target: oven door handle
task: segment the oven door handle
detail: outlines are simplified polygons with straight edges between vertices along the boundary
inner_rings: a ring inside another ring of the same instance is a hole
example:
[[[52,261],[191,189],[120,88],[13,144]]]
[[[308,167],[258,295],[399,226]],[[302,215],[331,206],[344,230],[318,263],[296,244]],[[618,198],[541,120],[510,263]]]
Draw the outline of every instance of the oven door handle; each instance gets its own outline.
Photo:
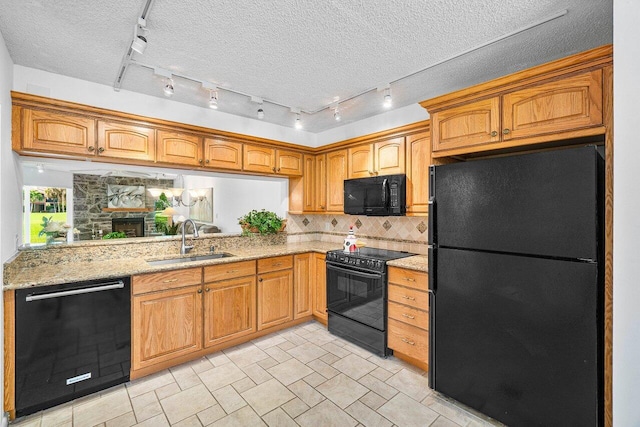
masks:
[[[353,275],[358,275],[362,277],[365,277],[374,279],[378,279],[382,278],[382,274],[380,273],[368,273],[353,269],[349,269],[336,266],[332,264],[327,263],[327,268]]]
[[[124,282],[120,280],[116,282],[108,282],[97,286],[79,289],[65,291],[53,292],[41,294],[31,294],[26,296],[26,302],[29,302],[47,299],[57,298],[67,296],[83,294],[116,289],[120,289],[124,287]]]

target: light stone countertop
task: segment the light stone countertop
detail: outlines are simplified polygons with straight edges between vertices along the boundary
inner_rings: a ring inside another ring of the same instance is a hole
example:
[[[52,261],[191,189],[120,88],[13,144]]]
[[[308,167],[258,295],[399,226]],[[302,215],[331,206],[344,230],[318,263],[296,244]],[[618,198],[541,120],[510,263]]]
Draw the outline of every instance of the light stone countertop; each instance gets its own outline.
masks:
[[[291,255],[309,252],[325,253],[330,250],[337,249],[337,244],[328,242],[315,241],[303,243],[292,243],[281,245],[239,248],[225,251],[235,256],[208,260],[159,265],[150,265],[145,261],[180,257],[180,255],[148,258],[138,257],[133,257],[118,259],[96,259],[89,261],[74,261],[40,265],[36,267],[26,265],[19,268],[3,286],[3,290],[8,290],[53,285],[72,282],[105,279],[186,268],[229,263],[282,255]],[[183,257],[198,255],[206,255],[206,253],[189,253]]]
[[[390,266],[408,269],[426,273],[428,272],[428,257],[425,255],[417,255],[414,256],[388,261],[386,265]]]

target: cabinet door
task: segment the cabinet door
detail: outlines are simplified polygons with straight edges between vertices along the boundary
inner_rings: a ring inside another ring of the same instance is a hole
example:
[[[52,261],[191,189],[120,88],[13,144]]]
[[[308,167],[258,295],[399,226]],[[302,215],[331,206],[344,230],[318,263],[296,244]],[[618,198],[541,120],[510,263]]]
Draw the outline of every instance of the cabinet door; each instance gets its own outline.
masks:
[[[340,150],[338,151],[327,153],[327,211],[332,212],[338,212],[342,213],[344,210],[344,181],[347,177],[348,168],[347,167],[347,150]]]
[[[242,152],[243,144],[238,142],[229,141],[221,139],[205,138],[204,141],[204,152],[205,166],[219,169],[240,170],[242,169]]]
[[[132,297],[132,369],[135,370],[168,361],[174,358],[187,355],[202,348],[202,285],[198,285],[141,295]]]
[[[157,145],[157,161],[161,162],[178,164],[182,165],[199,166],[203,163],[202,156],[202,142],[201,138],[193,135],[183,134],[175,132],[165,131],[157,131],[156,137]]]
[[[262,330],[274,326],[291,321],[293,317],[293,274],[291,269],[287,270],[277,271],[258,275],[258,330]]]
[[[275,150],[271,148],[244,144],[243,167],[245,171],[249,171],[267,173],[275,173]]]
[[[406,193],[407,213],[428,213],[428,200],[429,196],[428,191],[429,170],[428,168],[431,162],[430,149],[430,137],[428,132],[411,135],[407,137],[407,162],[406,166],[407,184]]]
[[[302,176],[303,172],[303,154],[296,152],[277,149],[276,152],[276,173],[291,176]]]
[[[437,112],[432,115],[432,124],[433,152],[448,150],[500,141],[500,128],[499,97],[493,97]]]
[[[355,178],[369,177],[375,174],[373,155],[373,147],[370,143],[365,145],[359,146],[348,149],[348,176],[350,179]]]
[[[374,153],[375,175],[381,175],[400,174],[405,173],[405,137],[399,137],[390,140],[374,143]]]
[[[113,122],[98,121],[98,155],[102,157],[121,158],[125,159],[149,161],[155,161],[155,133],[154,129],[146,127]]]
[[[502,137],[504,141],[512,139],[571,130],[602,124],[602,70],[595,70],[590,72],[542,84],[503,95],[502,102],[503,114],[502,118],[503,122]]]
[[[327,181],[326,154],[315,155],[315,193],[313,209],[315,211],[325,211],[327,207]]]
[[[315,156],[305,155],[304,158],[303,192],[303,205],[302,207],[303,211],[307,212],[315,210],[315,201],[316,197],[315,193],[316,189],[316,176],[315,172],[316,162]]]
[[[256,332],[256,276],[245,277],[218,282],[204,284],[204,346],[208,347]]]
[[[92,156],[96,153],[95,132],[95,120],[87,118],[59,113],[43,111],[23,109],[23,149],[30,150],[86,156]]]
[[[313,267],[313,258],[311,253],[295,255],[294,260],[294,319],[312,315],[312,291],[311,282]]]
[[[326,283],[326,272],[325,255],[321,254],[314,254],[313,276],[313,315],[326,325],[327,321],[327,316]]]

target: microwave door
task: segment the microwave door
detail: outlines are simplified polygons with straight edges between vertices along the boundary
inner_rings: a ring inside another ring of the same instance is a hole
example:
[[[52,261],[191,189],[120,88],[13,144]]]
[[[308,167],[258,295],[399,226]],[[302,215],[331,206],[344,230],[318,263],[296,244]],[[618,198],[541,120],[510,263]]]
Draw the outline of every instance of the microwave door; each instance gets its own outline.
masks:
[[[366,196],[366,187],[362,185],[354,184],[345,187],[344,202],[344,214],[360,215],[365,213],[364,209]]]

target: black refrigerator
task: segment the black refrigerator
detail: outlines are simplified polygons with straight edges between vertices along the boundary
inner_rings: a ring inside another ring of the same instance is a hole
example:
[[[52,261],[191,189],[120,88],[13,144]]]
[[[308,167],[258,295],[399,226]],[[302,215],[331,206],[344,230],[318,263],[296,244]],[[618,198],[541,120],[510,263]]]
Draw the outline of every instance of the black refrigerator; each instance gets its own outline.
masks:
[[[602,425],[603,417],[604,180],[604,154],[598,146],[575,148],[481,160],[430,167],[429,285],[430,289],[430,323],[429,384],[431,388],[506,424],[516,426],[577,426]]]

